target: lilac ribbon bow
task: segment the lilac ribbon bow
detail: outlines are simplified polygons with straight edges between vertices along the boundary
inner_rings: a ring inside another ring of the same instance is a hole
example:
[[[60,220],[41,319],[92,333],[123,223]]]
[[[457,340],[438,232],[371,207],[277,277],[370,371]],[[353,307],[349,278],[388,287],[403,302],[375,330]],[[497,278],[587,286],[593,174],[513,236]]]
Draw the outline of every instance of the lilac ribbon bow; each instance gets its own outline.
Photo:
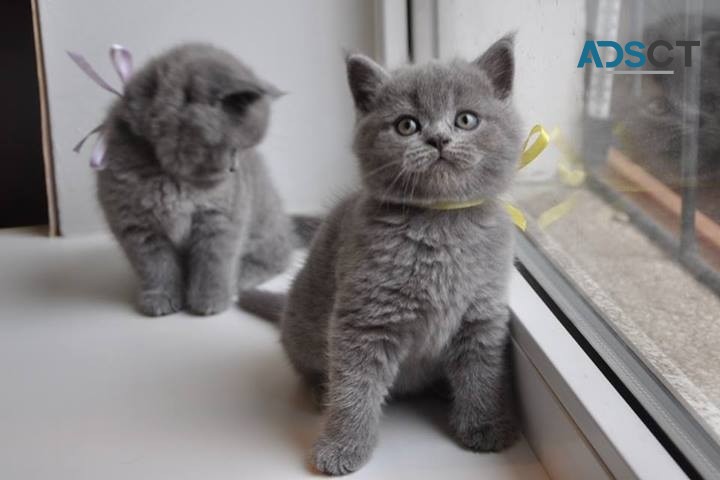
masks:
[[[132,74],[133,67],[132,62],[132,55],[128,49],[120,45],[115,44],[111,46],[109,54],[111,61],[124,86],[127,82]],[[105,158],[106,146],[102,130],[104,125],[100,124],[83,137],[73,149],[74,152],[79,152],[86,140],[94,134],[98,134],[97,140],[91,154],[90,165],[94,170],[102,170],[105,166]],[[114,88],[99,75],[82,55],[68,51],[66,52],[76,65],[91,79],[102,88],[120,97],[124,95]]]

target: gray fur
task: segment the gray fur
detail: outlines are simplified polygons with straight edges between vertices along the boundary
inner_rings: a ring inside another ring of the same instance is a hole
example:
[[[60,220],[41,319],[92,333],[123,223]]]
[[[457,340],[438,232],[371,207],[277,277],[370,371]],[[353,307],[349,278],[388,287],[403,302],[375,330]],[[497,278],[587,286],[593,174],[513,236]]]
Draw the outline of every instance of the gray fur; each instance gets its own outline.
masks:
[[[291,222],[286,215],[261,158],[254,148],[263,138],[269,121],[271,100],[279,94],[275,88],[261,80],[229,53],[208,45],[188,44],[175,48],[151,61],[134,75],[126,87],[125,95],[114,104],[104,124],[107,141],[106,168],[98,174],[98,195],[109,225],[140,278],[139,309],[147,315],[165,315],[186,307],[194,313],[204,315],[217,313],[228,307],[235,289],[255,286],[286,267],[294,241]]]
[[[242,292],[239,299],[239,303],[245,310],[271,322],[278,323],[281,321],[284,309],[285,301],[285,295],[281,293],[271,292],[263,290],[253,290]]]
[[[305,247],[310,244],[314,236],[322,221],[319,217],[304,215],[293,215],[292,218],[294,226],[294,230],[299,241],[299,246]]]
[[[513,68],[512,37],[501,39],[475,62],[457,61],[405,67],[389,73],[366,57],[354,54],[347,58],[349,82],[358,111],[354,147],[363,175],[363,189],[337,205],[316,234],[306,263],[292,285],[280,323],[281,340],[293,365],[324,397],[327,407],[326,427],[314,447],[313,462],[320,471],[334,475],[350,473],[367,461],[376,442],[381,406],[389,395],[417,392],[445,379],[451,385],[453,401],[450,423],[460,443],[475,451],[495,451],[510,445],[516,436],[512,389],[506,292],[512,260],[513,226],[497,198],[510,185],[520,152],[518,121],[511,102]],[[278,298],[248,294],[240,303],[265,314],[277,311]],[[487,199],[478,207],[445,211],[424,208],[437,201]],[[419,119],[423,129],[407,138],[395,132],[395,120],[409,114]],[[482,120],[477,129],[468,132],[453,125],[456,113],[466,110],[476,111]],[[450,141],[441,151],[432,144],[440,135]]]

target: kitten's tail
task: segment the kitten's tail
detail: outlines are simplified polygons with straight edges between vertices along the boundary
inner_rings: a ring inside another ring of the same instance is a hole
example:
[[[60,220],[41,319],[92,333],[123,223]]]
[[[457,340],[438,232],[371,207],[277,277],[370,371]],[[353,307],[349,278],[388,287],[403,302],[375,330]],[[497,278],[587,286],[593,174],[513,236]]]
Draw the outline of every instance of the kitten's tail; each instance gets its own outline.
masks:
[[[313,216],[303,215],[292,215],[291,217],[298,242],[297,247],[305,247],[309,245],[313,238],[316,231],[322,223],[322,218]]]
[[[286,294],[257,290],[241,291],[238,302],[241,307],[248,312],[258,316],[276,324],[280,321],[285,304]]]

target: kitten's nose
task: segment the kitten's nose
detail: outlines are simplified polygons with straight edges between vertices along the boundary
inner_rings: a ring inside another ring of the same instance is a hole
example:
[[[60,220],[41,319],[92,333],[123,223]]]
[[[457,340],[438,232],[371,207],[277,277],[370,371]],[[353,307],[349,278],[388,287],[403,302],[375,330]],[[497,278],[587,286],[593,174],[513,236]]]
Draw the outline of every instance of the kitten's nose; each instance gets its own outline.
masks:
[[[437,135],[427,138],[426,143],[434,147],[439,150],[441,150],[450,142],[450,138],[443,135]]]

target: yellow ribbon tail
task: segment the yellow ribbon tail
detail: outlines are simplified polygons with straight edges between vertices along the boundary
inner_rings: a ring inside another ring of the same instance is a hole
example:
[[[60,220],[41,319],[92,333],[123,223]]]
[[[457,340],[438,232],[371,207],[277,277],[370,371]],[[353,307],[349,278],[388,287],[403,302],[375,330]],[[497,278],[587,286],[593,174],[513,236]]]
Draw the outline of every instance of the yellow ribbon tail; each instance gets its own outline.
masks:
[[[542,230],[546,228],[570,212],[575,203],[575,195],[573,194],[567,199],[544,211],[538,218],[537,223]]]
[[[519,171],[524,168],[538,157],[545,149],[549,144],[550,140],[550,136],[542,125],[538,124],[533,126],[522,146],[522,152],[518,168]],[[527,221],[525,215],[520,209],[509,203],[505,202],[504,207],[510,216],[513,222],[520,230],[525,231],[527,228]],[[536,138],[529,147],[528,145],[534,136]]]
[[[550,141],[550,136],[542,125],[536,124],[538,125],[533,126],[522,147],[522,152],[518,169],[522,169],[538,157],[548,145]],[[535,136],[537,137],[533,143],[528,147],[530,140]]]
[[[525,231],[527,227],[527,221],[525,216],[521,210],[508,202],[504,202],[504,207],[510,216],[513,222],[520,230]]]

